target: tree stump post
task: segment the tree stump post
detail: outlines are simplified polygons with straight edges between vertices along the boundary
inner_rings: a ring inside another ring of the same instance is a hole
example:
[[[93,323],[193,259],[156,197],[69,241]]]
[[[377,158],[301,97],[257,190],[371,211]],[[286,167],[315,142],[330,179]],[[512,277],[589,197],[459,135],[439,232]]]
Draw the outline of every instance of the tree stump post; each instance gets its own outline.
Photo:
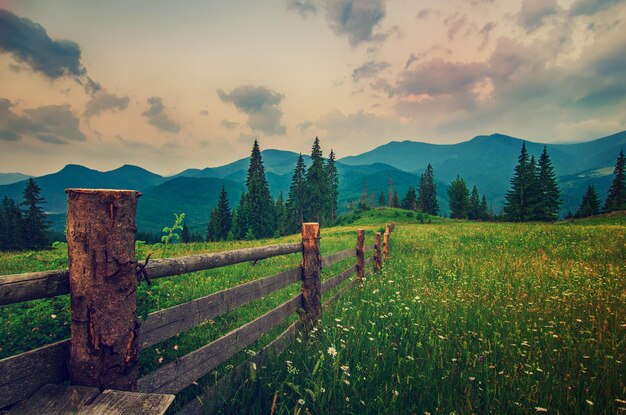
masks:
[[[357,233],[357,237],[356,258],[357,256],[356,267],[357,275],[358,279],[362,281],[365,276],[364,261],[364,240],[365,238],[363,229],[358,229]]]
[[[375,235],[374,252],[374,257],[373,266],[374,272],[379,272],[381,269],[382,264],[381,241],[381,233],[376,231]]]
[[[302,305],[303,311],[300,316],[302,322],[307,331],[316,326],[321,318],[322,309],[321,304],[321,266],[320,243],[320,228],[318,223],[303,223],[302,228],[302,242],[303,246],[302,269]]]
[[[383,237],[383,243],[384,247],[383,248],[384,256],[384,260],[388,260],[389,248],[389,242],[390,228],[389,224],[386,224],[385,231]]]
[[[72,384],[96,387],[101,389],[136,390],[139,342],[138,343],[139,324],[136,318],[136,290],[137,284],[135,250],[136,213],[137,201],[141,193],[129,190],[65,189],[68,196],[67,226],[71,311],[71,334],[69,367]]]

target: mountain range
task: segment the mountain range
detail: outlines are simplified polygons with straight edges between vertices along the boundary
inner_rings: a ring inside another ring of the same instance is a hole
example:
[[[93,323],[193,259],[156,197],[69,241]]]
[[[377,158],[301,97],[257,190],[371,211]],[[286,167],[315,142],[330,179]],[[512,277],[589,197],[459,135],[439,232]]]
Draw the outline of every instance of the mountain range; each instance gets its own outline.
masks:
[[[388,193],[390,178],[401,199],[409,186],[417,186],[421,174],[429,162],[433,166],[442,214],[448,214],[446,185],[458,175],[464,178],[470,188],[475,184],[486,197],[496,213],[500,211],[523,140],[500,134],[478,136],[457,144],[442,145],[410,141],[393,141],[359,155],[341,158],[337,163],[340,181],[339,210],[346,211],[351,202],[361,197],[364,184],[377,201],[381,191]],[[173,176],[164,177],[137,166],[126,165],[114,170],[103,172],[78,165],[68,165],[58,172],[35,178],[46,201],[45,209],[49,212],[56,231],[63,230],[66,199],[64,189],[72,187],[135,189],[143,193],[139,203],[137,221],[139,230],[157,232],[174,220],[174,213],[185,212],[188,225],[193,232],[204,232],[211,210],[215,205],[221,184],[225,186],[232,207],[236,205],[245,187],[248,159],[244,158],[222,166],[202,169],[187,169]],[[586,142],[570,144],[546,144],[562,191],[562,212],[575,211],[587,186],[593,183],[603,199],[612,179],[613,166],[620,150],[626,149],[626,130],[613,135]],[[277,197],[280,192],[286,197],[298,154],[293,152],[271,149],[261,152],[272,196]],[[15,182],[0,185],[0,197],[8,196],[20,201],[27,176],[1,174],[0,180]],[[538,158],[545,144],[526,141],[528,152]],[[310,161],[306,155],[305,164]]]

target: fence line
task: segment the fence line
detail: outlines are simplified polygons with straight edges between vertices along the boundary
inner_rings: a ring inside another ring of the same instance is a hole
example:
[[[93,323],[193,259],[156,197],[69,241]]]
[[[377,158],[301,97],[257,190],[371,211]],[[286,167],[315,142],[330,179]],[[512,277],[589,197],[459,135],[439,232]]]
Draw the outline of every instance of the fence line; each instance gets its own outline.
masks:
[[[358,281],[363,281],[367,264],[373,264],[374,271],[380,270],[383,254],[388,255],[389,234],[394,225],[386,225],[382,247],[380,233],[376,233],[374,246],[364,246],[364,230],[358,230],[355,247],[321,257],[320,252],[319,224],[303,223],[302,242],[265,246],[151,261],[143,268],[134,259],[134,225],[138,192],[74,189],[68,191],[68,250],[71,269],[0,276],[0,305],[8,304],[70,293],[72,309],[72,340],[65,340],[14,356],[0,360],[0,409],[25,399],[46,383],[61,383],[71,378],[73,384],[142,392],[175,394],[189,386],[298,311],[300,318],[257,354],[253,361],[261,362],[271,352],[280,353],[288,346],[298,330],[306,330],[318,325],[322,310],[321,295],[338,287],[356,272],[357,278],[337,291],[325,304],[335,300]],[[136,320],[136,272],[147,272],[151,278],[165,277],[263,259],[302,251],[302,266],[235,286],[176,306],[150,313],[145,321]],[[136,379],[138,351],[299,281],[303,282],[301,293],[261,316],[202,347],[140,378]],[[181,413],[196,413],[200,401],[212,400],[219,389],[246,374],[244,363],[184,408]],[[321,269],[352,257],[356,257],[356,264],[321,283]],[[98,342],[104,337],[113,348],[123,346],[114,357],[104,354]],[[372,250],[375,254],[365,261],[364,253]],[[103,296],[117,308],[101,302]],[[98,358],[96,366],[89,362]],[[132,269],[132,278],[127,277]]]

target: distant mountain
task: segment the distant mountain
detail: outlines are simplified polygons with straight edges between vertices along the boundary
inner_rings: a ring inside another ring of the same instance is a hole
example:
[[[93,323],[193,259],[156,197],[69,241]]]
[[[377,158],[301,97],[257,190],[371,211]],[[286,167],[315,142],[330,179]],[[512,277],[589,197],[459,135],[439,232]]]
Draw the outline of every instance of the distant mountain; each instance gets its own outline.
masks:
[[[3,185],[10,184],[25,180],[32,176],[21,174],[23,173],[0,173],[0,185]]]

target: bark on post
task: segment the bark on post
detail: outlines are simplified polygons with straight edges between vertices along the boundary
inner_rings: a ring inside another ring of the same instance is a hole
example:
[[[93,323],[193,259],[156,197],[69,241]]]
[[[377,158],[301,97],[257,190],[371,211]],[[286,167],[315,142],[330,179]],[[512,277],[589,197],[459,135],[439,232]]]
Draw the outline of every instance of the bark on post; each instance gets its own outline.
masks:
[[[381,234],[380,232],[376,232],[375,236],[374,253],[374,259],[373,264],[374,272],[379,272],[381,269],[382,262],[381,243]]]
[[[390,227],[388,223],[385,228],[385,231],[383,236],[384,254],[384,260],[388,260],[389,248],[389,243]]]
[[[139,324],[136,318],[136,290],[137,284],[135,250],[136,213],[137,201],[142,194],[136,191],[122,190],[66,189],[68,196],[67,227],[71,310],[71,331],[69,367],[72,384],[123,390],[135,390],[137,384],[138,340]]]
[[[302,228],[302,241],[303,247],[302,270],[302,287],[303,311],[300,316],[305,328],[310,329],[317,325],[321,317],[321,271],[320,238],[320,229],[318,223],[303,223]]]
[[[365,276],[364,263],[364,229],[358,229],[357,234],[357,241],[356,254],[357,258],[356,265],[357,276],[359,280],[363,280]]]

